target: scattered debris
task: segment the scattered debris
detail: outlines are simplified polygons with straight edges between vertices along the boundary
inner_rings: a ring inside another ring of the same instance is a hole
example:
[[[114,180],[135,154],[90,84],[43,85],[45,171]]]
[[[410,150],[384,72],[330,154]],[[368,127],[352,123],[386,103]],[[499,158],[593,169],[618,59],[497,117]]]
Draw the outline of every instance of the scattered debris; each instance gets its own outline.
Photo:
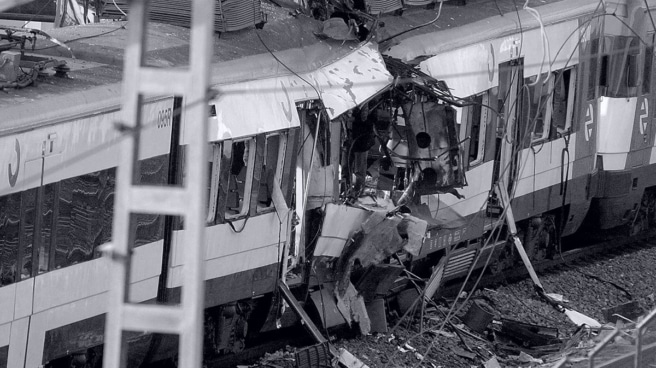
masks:
[[[353,322],[357,322],[362,335],[368,335],[371,330],[371,325],[363,298],[358,293],[354,286],[349,282],[345,291],[342,296],[338,290],[339,289],[335,289],[335,296],[337,299],[337,308],[350,325]]]
[[[549,327],[525,323],[508,319],[502,319],[500,332],[516,342],[524,346],[531,347],[558,344],[562,342],[559,338],[559,332],[557,329]]]
[[[469,309],[463,318],[463,322],[470,328],[474,331],[481,333],[485,330],[488,325],[492,322],[493,318],[493,314],[490,310],[490,307],[485,303],[479,300],[475,300],[471,305]]]
[[[453,350],[453,352],[457,355],[466,358],[470,360],[474,360],[476,358],[476,354],[469,352],[459,348]]]
[[[345,349],[339,349],[339,363],[343,365],[344,367],[349,368],[367,368],[369,367]]]
[[[637,301],[633,300],[625,303],[608,308],[601,309],[604,316],[605,321],[615,323],[619,317],[620,318],[631,321],[636,319],[644,313]]]
[[[494,356],[484,363],[484,368],[501,368],[496,356]]]

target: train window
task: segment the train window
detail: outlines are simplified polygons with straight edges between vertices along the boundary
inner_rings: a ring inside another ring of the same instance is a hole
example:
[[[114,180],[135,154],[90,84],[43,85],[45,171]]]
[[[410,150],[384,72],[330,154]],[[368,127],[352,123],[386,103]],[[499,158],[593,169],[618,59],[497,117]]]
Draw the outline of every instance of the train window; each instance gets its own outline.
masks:
[[[525,85],[522,104],[523,113],[522,115],[525,126],[530,135],[530,143],[536,143],[542,141],[549,137],[550,125],[552,109],[550,92],[554,81],[553,76],[546,74],[542,74],[538,80],[537,75],[525,79]]]
[[[51,184],[44,187],[41,197],[41,203],[40,212],[41,220],[40,231],[41,237],[38,250],[38,266],[37,273],[40,274],[48,271],[50,264],[51,245],[53,238],[52,234],[54,215],[54,206],[55,188],[56,184]]]
[[[654,47],[655,33],[650,33],[647,37],[647,41],[648,43],[645,49],[645,54],[643,75],[642,82],[642,91],[644,95],[650,93],[651,87],[651,81],[652,69],[654,54]]]
[[[633,97],[637,96],[641,70],[639,66],[640,62],[639,54],[640,52],[640,43],[638,37],[628,36],[606,36],[604,45],[605,55],[603,55],[601,61],[600,86],[608,88],[602,91],[603,96],[614,97]]]
[[[251,138],[246,140],[234,141],[232,145],[230,164],[228,168],[230,174],[228,178],[228,192],[226,200],[225,213],[225,218],[228,219],[240,217],[247,214],[249,208],[255,153],[255,139]]]
[[[59,268],[89,260],[100,255],[94,253],[96,247],[108,242],[111,238],[116,168],[109,169],[64,180],[60,184],[59,194],[54,267]]]
[[[157,214],[132,214],[132,220],[136,221],[135,228],[134,246],[136,247],[163,239],[164,227],[164,216]],[[166,185],[168,178],[168,155],[161,155],[139,161],[139,183],[146,185]],[[103,229],[108,225],[111,231],[112,220],[110,215],[108,223],[103,222]],[[106,237],[107,231],[103,230],[101,233]],[[114,186],[105,189],[110,189],[112,194]],[[107,209],[111,214],[112,208]],[[106,172],[102,171],[101,176]]]
[[[7,285],[13,283],[16,279],[17,264],[20,232],[20,219],[21,197],[20,192],[2,197],[0,197],[0,286]]]
[[[576,87],[576,70],[573,68],[564,70],[560,70],[553,73],[553,85],[552,104],[551,125],[555,128],[550,137],[556,138],[556,133],[561,134],[570,129],[572,121],[574,102]]]
[[[598,84],[598,78],[597,74],[598,70],[600,39],[596,38],[590,40],[588,44],[590,60],[586,62],[585,57],[581,62],[583,66],[581,70],[588,70],[589,73],[587,81],[587,91],[586,100],[591,100],[595,98]]]
[[[33,264],[33,249],[35,234],[36,200],[37,188],[22,192],[21,205],[21,232],[19,253],[20,269],[20,279],[23,280],[32,276]]]
[[[262,173],[260,178],[257,203],[257,211],[260,212],[273,208],[273,202],[272,197],[273,193],[274,183],[281,184],[282,171],[286,141],[285,136],[276,132],[275,134],[267,135],[264,150],[264,155],[261,169]]]
[[[486,131],[489,111],[483,106],[489,106],[489,93],[486,92],[473,97],[473,104],[464,109],[462,122],[466,125],[466,131],[469,139],[466,147],[468,166],[471,167],[483,162]]]

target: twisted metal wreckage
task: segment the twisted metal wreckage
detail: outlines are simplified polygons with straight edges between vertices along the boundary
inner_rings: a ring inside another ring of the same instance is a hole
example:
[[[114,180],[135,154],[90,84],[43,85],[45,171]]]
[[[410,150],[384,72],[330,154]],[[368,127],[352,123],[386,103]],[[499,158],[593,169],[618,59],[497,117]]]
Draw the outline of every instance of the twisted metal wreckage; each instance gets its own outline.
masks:
[[[325,106],[316,106],[316,130],[311,146],[308,178],[303,202],[302,224],[288,263],[288,280],[310,259],[310,270],[303,281],[310,289],[310,299],[316,303],[322,323],[327,327],[358,321],[362,333],[369,334],[370,326],[366,306],[377,297],[385,294],[404,267],[397,259],[405,253],[418,257],[427,228],[441,225],[431,217],[428,207],[419,205],[413,200],[416,196],[437,193],[450,193],[459,197],[456,188],[467,184],[461,162],[454,106],[461,106],[468,102],[454,99],[445,84],[396,59],[383,57],[388,71],[393,77],[388,86],[353,109],[324,124],[329,118]],[[69,47],[42,31],[3,27],[3,83],[0,88],[24,88],[37,82],[39,74],[52,67],[58,75],[64,75],[68,69],[64,60],[29,55],[29,48],[35,49],[38,35],[70,51]],[[357,11],[348,12],[357,15],[357,23],[374,22],[369,27],[375,31],[378,21]],[[341,38],[326,27],[320,37]],[[372,35],[363,28],[355,37],[368,39]],[[325,23],[335,25],[335,17]],[[395,265],[383,262],[392,258]],[[327,309],[337,314],[328,315]]]
[[[418,256],[427,230],[459,219],[435,220],[425,205],[418,204],[418,195],[445,193],[459,196],[456,188],[466,185],[457,135],[454,105],[460,106],[467,101],[458,101],[450,94],[446,85],[397,60],[385,57],[386,66],[394,77],[394,82],[387,88],[360,105],[351,112],[336,119],[329,125],[351,131],[342,142],[341,162],[331,161],[325,145],[315,142],[317,159],[312,158],[309,182],[302,221],[308,226],[302,226],[305,249],[301,254],[312,263],[306,281],[310,288],[319,287],[309,293],[324,327],[357,322],[362,333],[367,334],[372,330],[367,309],[375,300],[386,295],[404,269],[403,259]],[[315,137],[326,137],[330,132],[320,133]]]

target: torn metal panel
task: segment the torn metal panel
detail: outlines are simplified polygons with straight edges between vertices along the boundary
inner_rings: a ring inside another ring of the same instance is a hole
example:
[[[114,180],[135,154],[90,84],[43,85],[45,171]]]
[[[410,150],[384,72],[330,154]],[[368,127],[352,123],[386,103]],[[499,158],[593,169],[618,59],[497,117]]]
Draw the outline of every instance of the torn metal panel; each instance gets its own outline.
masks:
[[[460,179],[459,168],[459,150],[455,128],[455,115],[453,109],[446,105],[431,101],[403,104],[404,117],[408,123],[405,134],[408,146],[408,155],[412,161],[415,161],[418,168],[422,173],[416,189],[417,194],[432,194],[442,191],[446,188],[462,184]]]
[[[371,331],[371,323],[367,311],[364,300],[358,293],[354,286],[349,282],[344,292],[340,293],[336,287],[334,294],[337,300],[337,308],[350,325],[353,322],[357,322],[362,335],[368,335]]]
[[[370,216],[370,212],[365,210],[343,205],[327,204],[325,208],[325,213],[321,233],[316,245],[314,252],[314,257],[321,256],[339,257],[342,252],[347,241],[366,219]]]
[[[367,220],[361,223],[361,231],[357,234],[357,239],[354,239],[354,243],[346,250],[342,257],[348,259],[350,264],[357,259],[363,267],[367,267],[371,265],[380,263],[403,247],[404,242],[397,228],[403,219],[399,216],[388,217],[385,213],[379,212],[372,212]]]
[[[217,65],[213,71],[213,75],[220,76],[212,81],[218,96],[209,103],[215,107],[216,116],[210,118],[209,141],[240,137],[256,131],[272,131],[286,129],[300,125],[296,104],[301,101],[322,100],[330,120],[357,106],[386,88],[392,83],[392,77],[386,69],[382,58],[375,44],[367,43],[350,52],[346,52],[341,48],[322,43],[303,48],[288,50],[277,54],[278,58],[298,74],[283,73],[278,61],[269,54],[253,56]],[[322,57],[328,58],[331,50],[335,53],[343,53],[340,58],[330,63],[323,62]],[[267,76],[262,74],[262,68],[272,71]],[[226,124],[231,121],[238,121],[242,124]],[[258,104],[257,108],[252,108],[254,103]]]
[[[366,209],[370,211],[379,211],[390,212],[395,210],[396,206],[391,199],[371,196],[364,196],[357,199],[356,205],[362,208]]]
[[[388,331],[385,303],[385,299],[376,299],[366,304],[367,312],[370,320],[372,333],[387,333]]]
[[[309,317],[303,308],[298,301],[294,296],[289,288],[285,284],[281,282],[278,286],[285,301],[287,301],[291,307],[301,319],[303,321],[303,325],[306,329],[318,343],[322,343],[327,341],[326,339],[319,330]]]
[[[341,325],[348,322],[343,316],[337,306],[334,294],[334,288],[329,284],[324,284],[321,289],[310,293],[310,297],[318,312],[322,324],[325,328],[329,328]]]
[[[377,297],[385,296],[405,267],[401,265],[380,264],[382,265],[373,265],[366,269],[366,270],[355,284],[356,288],[364,298],[367,303],[372,301]]]
[[[428,226],[427,221],[414,216],[404,214],[401,222],[398,227],[399,233],[406,241],[403,249],[414,256],[418,256],[420,252],[426,232]]]
[[[425,301],[430,301],[438,291],[443,279],[446,261],[447,257],[442,257],[434,269],[428,281],[424,290],[424,297]]]
[[[330,165],[322,167],[313,167],[308,188],[308,197],[305,211],[320,207],[333,201],[335,193],[333,192],[334,188],[334,183],[337,173],[334,165]]]
[[[399,214],[390,216],[385,212],[371,212],[368,218],[360,224],[361,229],[352,235],[352,242],[345,247],[335,267],[338,290],[342,295],[350,279],[353,266],[357,263],[364,268],[374,265],[380,264],[386,259],[407,246],[417,249],[417,244],[421,245],[426,226],[425,221],[406,214]]]
[[[548,345],[560,343],[559,333],[557,329],[545,326],[536,325],[508,319],[501,319],[501,333],[520,344],[529,347]]]
[[[369,367],[345,349],[340,347],[339,354],[339,363],[347,368],[369,368]]]

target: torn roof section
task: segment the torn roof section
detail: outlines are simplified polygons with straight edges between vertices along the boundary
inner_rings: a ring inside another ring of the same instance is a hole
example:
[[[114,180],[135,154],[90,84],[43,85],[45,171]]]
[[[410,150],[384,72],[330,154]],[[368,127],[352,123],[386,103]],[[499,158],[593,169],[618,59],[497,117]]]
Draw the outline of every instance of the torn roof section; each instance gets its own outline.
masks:
[[[211,119],[210,140],[215,140],[240,137],[258,130],[267,131],[289,128],[300,124],[295,103],[311,100],[321,99],[331,120],[357,106],[386,88],[391,84],[393,78],[387,70],[375,44],[368,43],[356,48],[322,42],[308,47],[288,50],[273,54],[262,54],[216,65],[213,70],[213,84],[218,92],[217,98],[210,102],[216,106],[217,116]],[[240,121],[240,124],[230,124],[230,121]],[[259,104],[257,109],[250,108],[254,104]],[[328,63],[324,60],[335,60]]]

